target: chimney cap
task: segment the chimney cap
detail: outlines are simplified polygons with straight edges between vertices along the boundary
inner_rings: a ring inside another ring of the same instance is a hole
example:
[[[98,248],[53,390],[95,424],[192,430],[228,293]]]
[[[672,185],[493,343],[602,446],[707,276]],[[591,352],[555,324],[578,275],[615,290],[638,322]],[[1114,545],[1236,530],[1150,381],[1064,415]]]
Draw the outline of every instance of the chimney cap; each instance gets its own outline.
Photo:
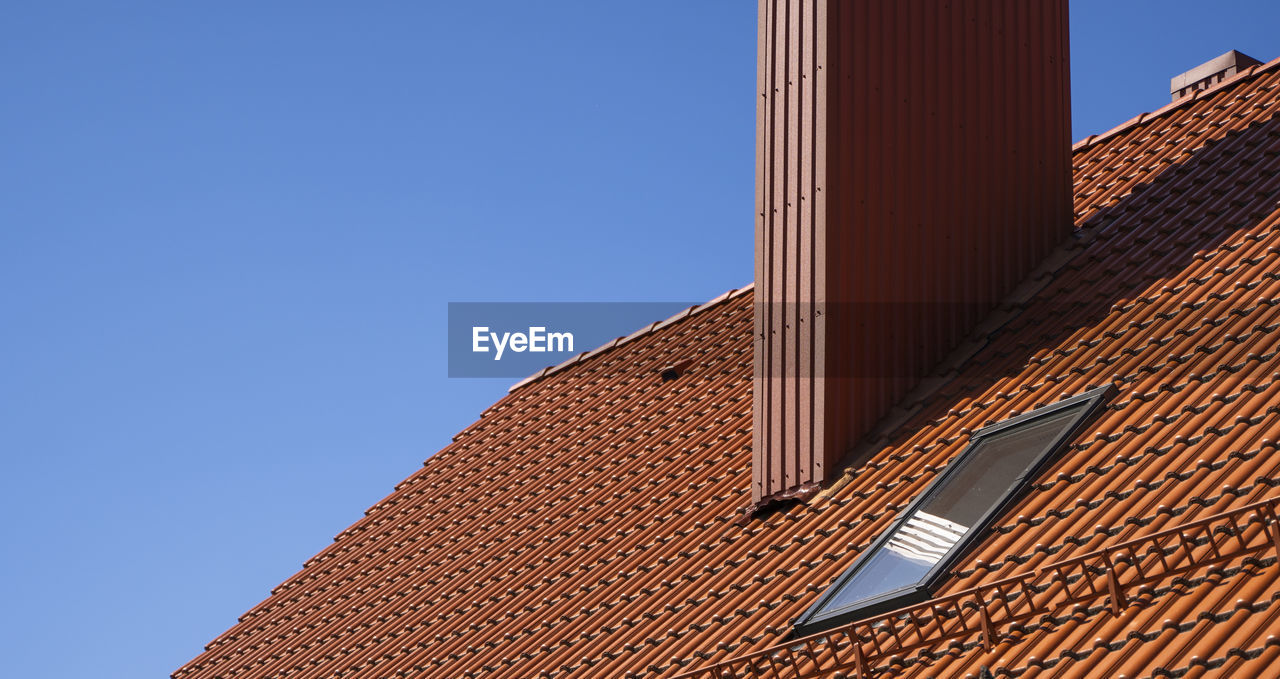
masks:
[[[1261,64],[1261,61],[1236,50],[1230,50],[1220,56],[1172,78],[1170,88],[1172,100],[1176,101],[1191,94],[1197,90],[1202,90],[1235,74],[1252,66]]]

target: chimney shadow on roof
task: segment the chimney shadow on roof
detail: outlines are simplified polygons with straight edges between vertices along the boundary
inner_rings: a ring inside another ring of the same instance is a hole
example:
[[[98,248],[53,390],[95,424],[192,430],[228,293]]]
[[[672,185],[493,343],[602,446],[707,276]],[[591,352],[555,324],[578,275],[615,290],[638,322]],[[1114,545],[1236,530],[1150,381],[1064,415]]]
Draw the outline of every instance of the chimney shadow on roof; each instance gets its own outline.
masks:
[[[1035,390],[1037,408],[1109,382],[1122,390],[1163,366],[1186,330],[1227,316],[1212,296],[1263,275],[1266,262],[1258,263],[1257,277],[1238,268],[1250,265],[1237,261],[1225,270],[1215,261],[1248,243],[1226,243],[1240,234],[1256,233],[1262,221],[1276,210],[1280,169],[1280,115],[1239,129],[1219,132],[1180,162],[1151,170],[1110,205],[1085,208],[1076,232],[1057,249],[1075,252],[1029,300],[996,310],[991,317],[997,324],[1002,313],[1009,317],[992,332],[972,338],[981,346],[950,375],[940,374],[942,366],[921,384],[942,383],[930,393],[910,397],[844,460],[846,472],[852,472],[883,447],[899,445],[944,420],[967,399],[978,400],[963,407],[988,410],[987,425],[1017,414],[1005,402]],[[1109,144],[1142,145],[1151,129],[1140,128]],[[1145,153],[1138,149],[1125,158],[1123,169],[1143,163]],[[1151,313],[1134,312],[1134,305],[1150,305]]]

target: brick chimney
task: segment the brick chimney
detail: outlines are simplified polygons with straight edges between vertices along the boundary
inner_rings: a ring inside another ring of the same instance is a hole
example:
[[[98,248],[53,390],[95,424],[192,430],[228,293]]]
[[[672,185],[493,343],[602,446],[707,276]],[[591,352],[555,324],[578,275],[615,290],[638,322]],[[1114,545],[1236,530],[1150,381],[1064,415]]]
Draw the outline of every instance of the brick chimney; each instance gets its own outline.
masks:
[[[936,365],[1072,228],[1067,0],[759,0],[753,500],[758,508],[781,499],[810,494],[837,473],[843,457],[900,398]]]

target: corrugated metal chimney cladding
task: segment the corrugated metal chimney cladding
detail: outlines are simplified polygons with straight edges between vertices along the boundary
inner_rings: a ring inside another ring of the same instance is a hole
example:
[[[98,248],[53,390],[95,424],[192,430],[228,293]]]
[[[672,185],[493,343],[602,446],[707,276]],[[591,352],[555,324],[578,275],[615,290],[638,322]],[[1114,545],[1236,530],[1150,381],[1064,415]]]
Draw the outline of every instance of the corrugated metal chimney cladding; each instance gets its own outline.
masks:
[[[1067,0],[760,0],[757,134],[756,319],[753,498],[758,504],[810,491],[833,476],[843,455],[1072,229]]]

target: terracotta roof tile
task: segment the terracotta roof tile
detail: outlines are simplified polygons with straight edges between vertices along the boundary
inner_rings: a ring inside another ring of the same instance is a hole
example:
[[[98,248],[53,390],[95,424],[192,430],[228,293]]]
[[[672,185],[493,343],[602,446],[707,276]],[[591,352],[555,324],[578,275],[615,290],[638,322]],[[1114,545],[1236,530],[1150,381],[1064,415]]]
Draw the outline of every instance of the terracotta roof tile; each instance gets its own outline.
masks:
[[[1280,572],[1274,502],[1280,494],[1280,215],[1280,63],[1272,62],[1075,146],[1076,231],[929,381],[914,391],[850,459],[844,477],[811,500],[741,526],[738,520],[750,497],[752,298],[748,287],[524,380],[198,656],[173,675],[187,679],[258,677],[670,676],[709,667],[697,676],[830,676],[866,669],[903,677],[1009,676],[1262,676],[1280,656]],[[1110,382],[1121,394],[969,552],[928,605],[876,628],[855,625],[802,641],[789,640],[790,624],[983,426]],[[656,371],[678,359],[692,359],[688,373],[665,383]],[[1002,599],[993,588],[1025,583],[1024,598]],[[1030,617],[1009,617],[1016,602]]]

